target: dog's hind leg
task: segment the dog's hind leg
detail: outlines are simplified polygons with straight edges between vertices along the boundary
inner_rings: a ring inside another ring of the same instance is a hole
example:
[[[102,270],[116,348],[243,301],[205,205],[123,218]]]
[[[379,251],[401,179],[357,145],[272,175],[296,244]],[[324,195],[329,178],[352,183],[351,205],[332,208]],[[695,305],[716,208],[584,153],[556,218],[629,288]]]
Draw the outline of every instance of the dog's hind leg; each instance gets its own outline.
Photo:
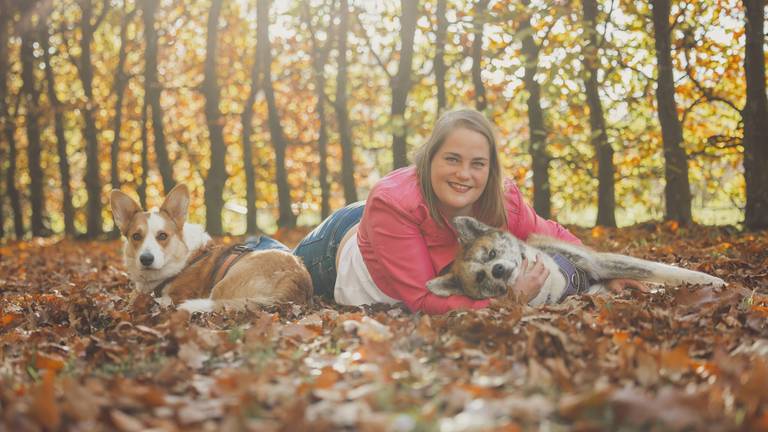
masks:
[[[727,285],[722,279],[700,272],[686,269],[666,264],[645,260],[624,255],[607,253],[595,253],[593,262],[594,268],[592,269],[599,280],[620,279],[635,279],[640,281],[665,284],[676,286],[688,283],[693,284],[710,285],[720,287]]]

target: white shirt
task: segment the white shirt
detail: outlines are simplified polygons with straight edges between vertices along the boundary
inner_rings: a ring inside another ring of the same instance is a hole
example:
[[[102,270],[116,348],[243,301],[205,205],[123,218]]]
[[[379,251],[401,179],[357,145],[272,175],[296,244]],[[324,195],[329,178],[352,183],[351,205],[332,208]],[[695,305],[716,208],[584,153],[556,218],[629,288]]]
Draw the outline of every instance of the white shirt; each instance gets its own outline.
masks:
[[[359,306],[357,305],[380,303],[392,304],[400,302],[381,292],[371,278],[358,246],[356,235],[344,243],[339,257],[337,269],[337,276],[334,287],[334,299],[337,304]]]

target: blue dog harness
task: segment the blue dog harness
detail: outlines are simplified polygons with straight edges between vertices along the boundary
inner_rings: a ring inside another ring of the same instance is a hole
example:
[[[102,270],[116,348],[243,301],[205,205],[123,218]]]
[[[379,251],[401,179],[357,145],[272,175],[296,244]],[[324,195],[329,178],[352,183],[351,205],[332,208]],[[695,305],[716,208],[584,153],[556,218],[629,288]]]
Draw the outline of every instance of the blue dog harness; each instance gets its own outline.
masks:
[[[577,267],[573,262],[563,255],[559,254],[553,254],[552,257],[557,264],[561,273],[565,279],[567,284],[565,289],[561,297],[557,302],[561,302],[568,296],[584,293],[596,281],[589,277],[585,271]]]

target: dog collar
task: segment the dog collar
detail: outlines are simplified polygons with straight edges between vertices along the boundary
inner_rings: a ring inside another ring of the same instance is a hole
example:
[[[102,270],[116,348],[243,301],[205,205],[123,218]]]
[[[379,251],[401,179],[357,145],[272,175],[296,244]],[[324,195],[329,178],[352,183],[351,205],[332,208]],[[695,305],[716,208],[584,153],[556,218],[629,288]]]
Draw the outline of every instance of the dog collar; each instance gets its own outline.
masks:
[[[591,281],[586,272],[576,266],[573,262],[563,255],[559,254],[555,254],[551,256],[557,264],[560,272],[564,276],[567,285],[563,293],[558,302],[562,302],[566,297],[577,294],[581,294],[587,290],[591,284]]]

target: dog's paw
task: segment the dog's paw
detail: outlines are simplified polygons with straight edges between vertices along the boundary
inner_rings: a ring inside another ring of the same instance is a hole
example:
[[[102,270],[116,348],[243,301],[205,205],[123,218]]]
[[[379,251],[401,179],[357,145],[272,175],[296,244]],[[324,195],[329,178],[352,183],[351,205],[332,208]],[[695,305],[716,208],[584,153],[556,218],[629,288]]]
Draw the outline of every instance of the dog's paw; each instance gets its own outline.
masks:
[[[215,304],[213,300],[207,299],[191,299],[193,300],[188,300],[179,305],[178,309],[187,311],[191,313],[200,312],[213,312]]]

